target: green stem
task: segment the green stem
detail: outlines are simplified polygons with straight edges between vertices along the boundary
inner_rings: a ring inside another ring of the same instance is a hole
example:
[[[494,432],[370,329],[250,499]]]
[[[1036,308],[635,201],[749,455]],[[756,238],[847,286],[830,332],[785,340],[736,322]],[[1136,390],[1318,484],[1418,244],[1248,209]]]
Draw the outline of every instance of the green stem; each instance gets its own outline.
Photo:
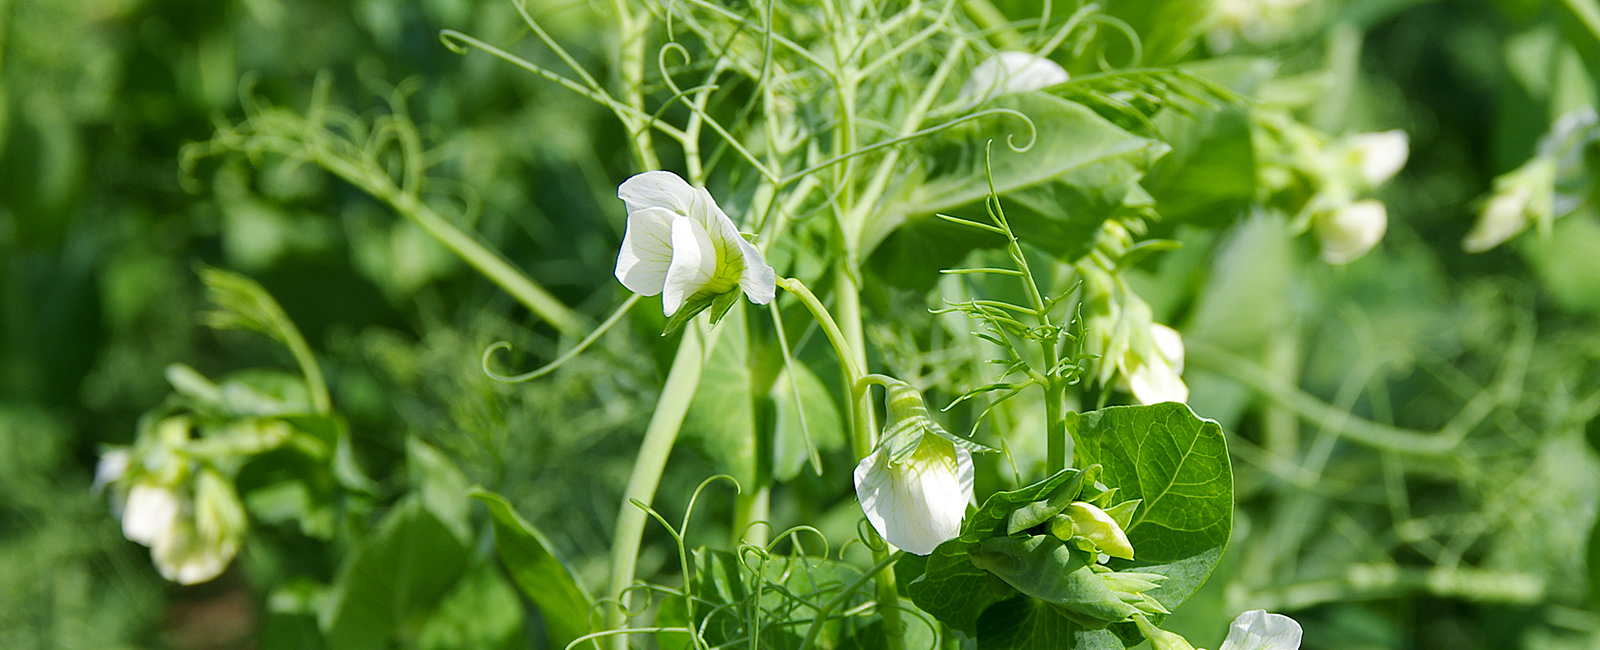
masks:
[[[628,622],[622,599],[633,582],[642,532],[647,520],[647,513],[632,503],[636,500],[646,505],[651,504],[668,458],[699,382],[704,361],[702,335],[697,326],[684,327],[685,332],[646,431],[619,510],[613,537],[610,580],[606,597],[615,604],[605,611],[605,628],[612,631],[625,629]],[[627,634],[617,634],[611,643],[614,650],[627,650]]]
[[[1068,467],[1069,460],[1066,452],[1068,436],[1064,414],[1064,387],[1054,377],[1046,379],[1045,390],[1045,401],[1047,425],[1047,468],[1051,475]]]
[[[519,301],[536,316],[549,323],[564,335],[580,339],[587,331],[582,318],[514,267],[497,253],[454,226],[415,195],[401,191],[388,176],[373,172],[340,157],[316,151],[312,158],[325,169],[387,204],[397,212],[410,219],[436,240]]]
[[[624,100],[636,113],[646,115],[642,93],[645,34],[648,24],[648,16],[643,20],[638,20],[628,10],[622,0],[614,0],[613,5],[617,15],[621,45],[619,69],[624,89]],[[631,132],[641,167],[646,170],[660,170],[660,164],[654,148],[649,122],[653,120],[628,119],[624,123]]]
[[[741,543],[763,548],[768,544],[770,529],[765,525],[751,525],[761,522],[767,522],[770,518],[770,503],[771,485],[770,481],[764,481],[753,489],[747,489],[735,497],[734,538],[735,544]]]
[[[852,404],[850,420],[852,449],[857,460],[872,452],[875,441],[875,413],[870,402],[870,384],[864,371],[866,364],[860,314],[859,294],[850,275],[841,269],[835,272],[839,278],[838,307],[850,330],[842,329],[829,312],[804,284],[795,279],[779,278],[778,285],[798,298],[811,312],[834,347],[846,374]],[[904,628],[901,622],[897,589],[893,573],[880,571],[875,575],[878,610],[884,621],[888,650],[902,650]],[[877,539],[882,544],[874,553],[874,560],[882,565],[890,556],[887,543]],[[875,530],[870,535],[877,537]]]
[[[325,378],[315,357],[298,329],[291,326],[286,332],[286,343],[306,378],[315,411],[319,414],[326,415],[331,412],[331,400]]]

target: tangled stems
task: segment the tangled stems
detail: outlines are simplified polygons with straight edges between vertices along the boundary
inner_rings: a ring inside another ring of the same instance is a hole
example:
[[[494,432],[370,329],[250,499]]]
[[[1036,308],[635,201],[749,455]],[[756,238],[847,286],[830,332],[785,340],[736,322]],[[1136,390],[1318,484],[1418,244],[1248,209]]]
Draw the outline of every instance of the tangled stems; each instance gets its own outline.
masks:
[[[870,382],[865,372],[863,354],[857,353],[863,348],[852,344],[828,310],[801,281],[790,278],[778,278],[777,285],[798,298],[812,314],[833,346],[847,375],[846,382],[850,389],[852,450],[856,459],[862,458],[871,452],[875,442],[873,409],[868,399]],[[900,650],[903,646],[903,631],[898,603],[898,593],[893,572],[880,570],[891,562],[893,555],[887,543],[879,539],[875,530],[868,533],[877,544],[872,546],[874,560],[881,569],[871,572],[876,584],[878,611],[884,622],[885,635],[889,650]],[[841,289],[854,286],[847,274],[841,274]],[[859,300],[841,300],[859,310]],[[857,324],[856,339],[860,340],[858,310],[853,321]],[[808,640],[816,633],[814,627],[808,634]],[[848,298],[857,299],[853,293]]]

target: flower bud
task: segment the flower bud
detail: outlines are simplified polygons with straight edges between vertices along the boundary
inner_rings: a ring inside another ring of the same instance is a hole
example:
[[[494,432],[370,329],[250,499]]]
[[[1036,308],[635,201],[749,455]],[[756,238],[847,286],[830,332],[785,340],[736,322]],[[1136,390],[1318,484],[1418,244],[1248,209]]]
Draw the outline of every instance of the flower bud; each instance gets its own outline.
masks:
[[[1381,240],[1387,228],[1387,213],[1384,204],[1380,201],[1369,199],[1352,202],[1320,214],[1315,217],[1314,227],[1321,244],[1321,257],[1327,263],[1335,265],[1348,264],[1363,256]]]
[[[1073,502],[1062,514],[1072,520],[1074,535],[1086,538],[1094,543],[1100,552],[1113,557],[1132,560],[1134,556],[1134,551],[1123,530],[1111,516],[1096,506],[1083,502]]]
[[[1495,192],[1488,200],[1480,214],[1478,220],[1462,242],[1463,250],[1473,253],[1482,252],[1493,248],[1517,235],[1533,222],[1553,218],[1554,184],[1557,165],[1552,158],[1536,157],[1518,169],[1498,177],[1494,182]]]
[[[1395,176],[1406,163],[1409,152],[1409,142],[1407,134],[1399,129],[1388,131],[1357,134],[1351,137],[1347,146],[1350,155],[1368,187],[1375,188],[1386,183]]]

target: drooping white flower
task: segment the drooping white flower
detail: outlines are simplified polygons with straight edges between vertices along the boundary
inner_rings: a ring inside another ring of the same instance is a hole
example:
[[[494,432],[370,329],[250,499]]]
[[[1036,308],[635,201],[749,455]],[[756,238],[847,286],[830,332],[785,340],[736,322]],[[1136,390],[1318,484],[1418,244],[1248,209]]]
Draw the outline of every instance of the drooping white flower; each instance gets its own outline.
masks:
[[[1227,636],[1219,650],[1298,650],[1301,644],[1303,632],[1301,626],[1290,617],[1261,610],[1251,610],[1240,614],[1233,622]]]
[[[166,533],[151,544],[153,561],[163,578],[185,585],[208,581],[221,574],[236,555],[248,522],[243,506],[233,486],[214,471],[201,471],[196,478],[194,498],[189,516],[176,519]]]
[[[959,93],[961,98],[979,98],[986,99],[1000,95],[1025,92],[1041,89],[1068,81],[1071,77],[1061,66],[1049,59],[1026,52],[1012,51],[1002,51],[975,67]]]
[[[903,462],[892,462],[886,450],[880,448],[867,455],[855,468],[854,481],[859,501],[870,523],[887,542],[914,555],[928,555],[941,543],[958,536],[967,505],[972,501],[974,471],[971,453],[937,436],[923,436],[921,444]]]
[[[1389,181],[1404,167],[1409,155],[1409,140],[1405,131],[1397,130],[1356,134],[1350,138],[1348,146],[1351,157],[1360,170],[1362,178],[1366,181],[1369,187],[1378,187]]]
[[[1184,351],[1181,335],[1176,331],[1162,324],[1151,322],[1149,332],[1155,348],[1140,352],[1130,348],[1123,365],[1123,370],[1128,384],[1127,388],[1141,404],[1152,404],[1171,401],[1176,402],[1187,402],[1189,392],[1182,378]]]
[[[670,317],[690,301],[707,299],[739,288],[756,305],[771,302],[776,292],[776,275],[757,249],[742,237],[734,224],[705,189],[693,187],[670,171],[652,171],[633,176],[621,184],[617,194],[626,204],[628,213],[626,230],[614,274],[625,287],[644,296],[662,295],[664,313]]]
[[[1387,213],[1385,205],[1381,201],[1369,199],[1351,202],[1315,216],[1314,227],[1321,245],[1321,257],[1327,264],[1340,265],[1350,263],[1363,256],[1381,240],[1387,228]]]

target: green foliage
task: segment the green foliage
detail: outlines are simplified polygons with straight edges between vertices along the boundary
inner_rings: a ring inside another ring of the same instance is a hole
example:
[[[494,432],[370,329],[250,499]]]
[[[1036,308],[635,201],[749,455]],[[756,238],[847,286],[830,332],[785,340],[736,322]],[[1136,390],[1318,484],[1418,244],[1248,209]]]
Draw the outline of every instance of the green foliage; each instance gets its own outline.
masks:
[[[542,532],[523,519],[505,498],[497,494],[479,489],[472,493],[473,497],[487,506],[494,528],[496,552],[512,581],[522,594],[537,605],[542,616],[550,644],[554,647],[565,647],[573,641],[590,632],[589,616],[594,606],[592,599],[569,568],[558,556]]]

